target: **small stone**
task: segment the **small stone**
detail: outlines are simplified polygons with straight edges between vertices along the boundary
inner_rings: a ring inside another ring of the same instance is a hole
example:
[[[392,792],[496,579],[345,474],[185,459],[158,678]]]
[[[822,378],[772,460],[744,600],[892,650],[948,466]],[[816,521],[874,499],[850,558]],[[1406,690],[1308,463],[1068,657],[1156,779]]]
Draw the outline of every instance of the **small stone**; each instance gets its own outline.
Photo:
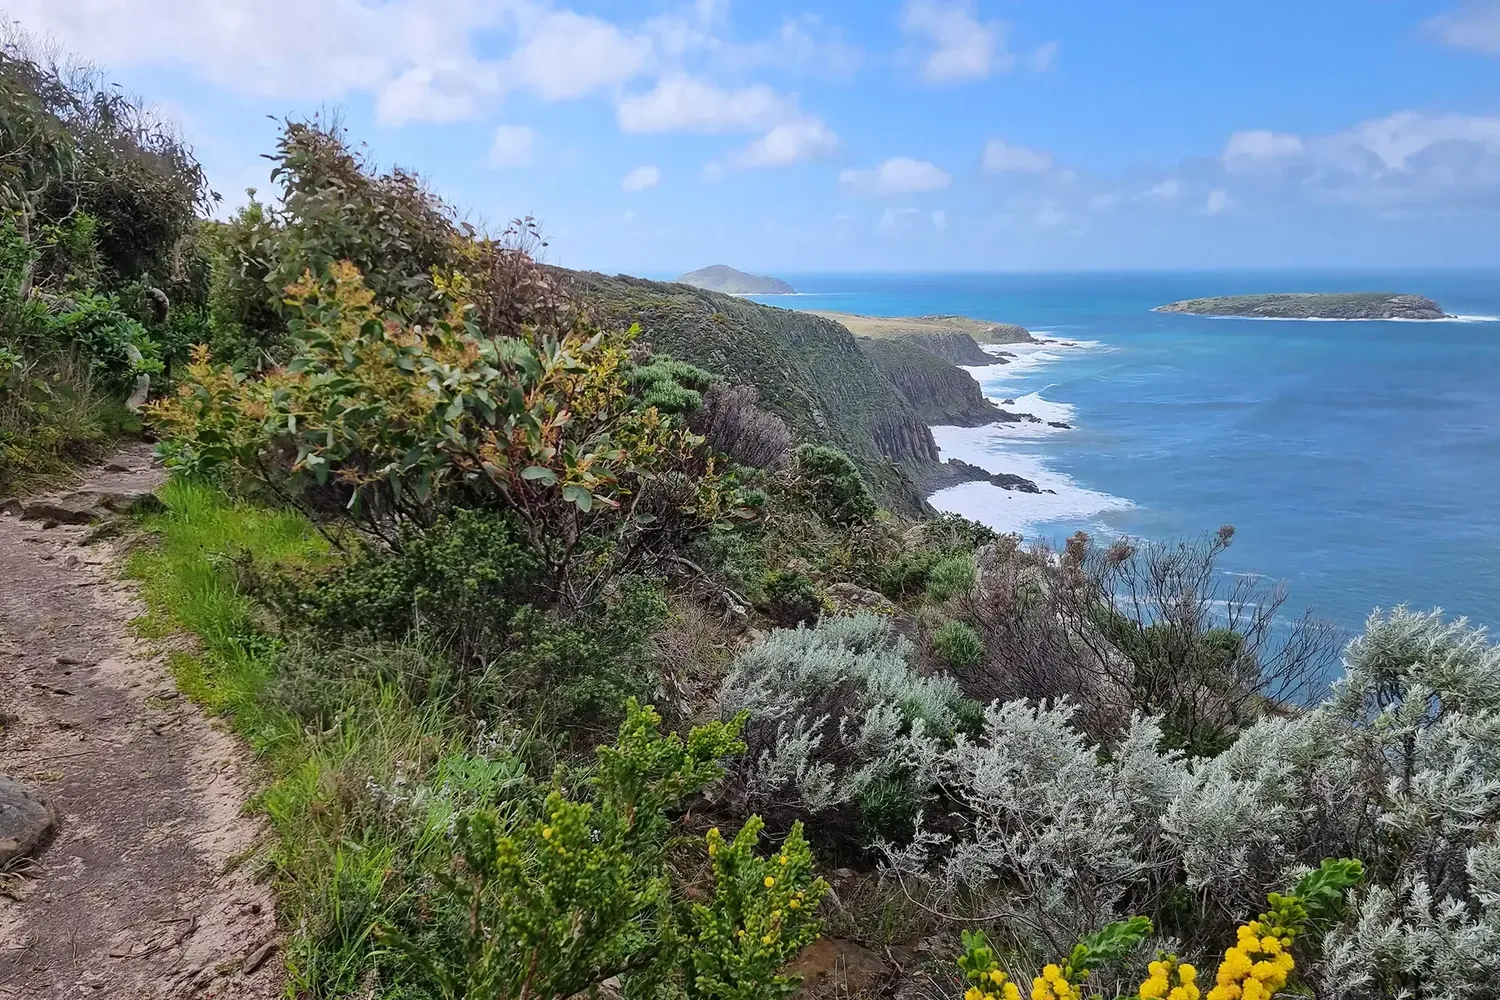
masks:
[[[164,701],[176,699],[179,695],[179,691],[171,687],[165,687],[154,691],[151,697]]]
[[[56,830],[58,823],[58,813],[46,796],[19,781],[0,775],[0,868],[19,857],[29,855],[49,839]]]
[[[24,514],[24,506],[19,499],[12,497],[0,499],[0,515],[4,515],[20,517]]]
[[[249,975],[256,971],[270,956],[277,949],[277,943],[273,941],[268,941],[247,955],[244,960],[242,970],[244,974]]]
[[[65,568],[72,569],[77,568],[83,561],[75,554],[68,555],[63,564]]]
[[[118,461],[112,461],[103,466],[104,472],[119,473],[133,473],[139,471],[134,467]]]
[[[81,658],[73,654],[58,654],[53,657],[53,664],[59,666],[78,666],[83,665],[85,661]]]
[[[85,533],[80,540],[80,545],[90,545],[96,542],[119,535],[123,529],[123,525],[121,519],[117,517],[109,517],[96,524]]]

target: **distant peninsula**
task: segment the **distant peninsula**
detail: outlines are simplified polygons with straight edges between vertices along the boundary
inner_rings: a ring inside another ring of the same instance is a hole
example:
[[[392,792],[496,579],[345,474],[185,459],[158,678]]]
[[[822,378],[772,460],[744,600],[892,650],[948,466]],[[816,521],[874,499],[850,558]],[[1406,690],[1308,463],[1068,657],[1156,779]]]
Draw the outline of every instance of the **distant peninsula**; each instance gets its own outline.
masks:
[[[752,295],[795,294],[795,290],[790,284],[775,278],[750,274],[722,264],[716,264],[689,272],[679,277],[676,281],[706,290],[733,295]]]
[[[1432,320],[1447,318],[1437,302],[1423,296],[1385,292],[1357,293],[1283,293],[1213,297],[1184,300],[1157,307],[1155,311],[1198,315],[1286,319],[1387,320],[1391,319]]]
[[[929,315],[910,317],[885,317],[858,315],[840,312],[808,310],[813,314],[840,323],[857,336],[880,338],[903,338],[927,341],[930,350],[933,342],[957,339],[972,341],[975,345],[990,344],[1023,344],[1036,342],[1028,330],[1020,325],[993,322],[954,315]],[[980,355],[968,357],[948,357],[954,363],[968,365],[996,363],[995,356]]]

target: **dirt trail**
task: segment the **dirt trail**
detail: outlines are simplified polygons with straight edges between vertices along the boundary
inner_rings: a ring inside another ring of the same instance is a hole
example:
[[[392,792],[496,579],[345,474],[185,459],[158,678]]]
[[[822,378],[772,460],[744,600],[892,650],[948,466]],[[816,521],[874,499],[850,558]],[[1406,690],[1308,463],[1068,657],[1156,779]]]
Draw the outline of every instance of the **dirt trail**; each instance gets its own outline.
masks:
[[[254,774],[243,745],[179,694],[161,658],[132,636],[131,621],[144,612],[131,585],[121,579],[118,547],[109,542],[81,545],[90,528],[23,519],[10,512],[0,514],[0,714],[19,718],[0,731],[0,773],[28,783],[50,797],[62,817],[59,832],[29,869],[0,878],[0,999],[90,997],[130,1000],[188,997],[264,999],[281,995],[272,895],[253,879],[254,856],[266,840],[261,824],[241,813]],[[87,476],[77,490],[129,493],[161,483],[145,445],[133,445]]]

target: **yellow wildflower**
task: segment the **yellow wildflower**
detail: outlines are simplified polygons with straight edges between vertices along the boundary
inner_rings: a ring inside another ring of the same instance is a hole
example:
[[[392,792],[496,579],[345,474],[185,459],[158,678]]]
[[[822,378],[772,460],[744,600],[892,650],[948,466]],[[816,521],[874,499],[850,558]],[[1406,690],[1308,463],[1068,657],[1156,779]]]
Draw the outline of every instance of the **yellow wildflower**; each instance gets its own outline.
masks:
[[[767,888],[772,888],[776,883],[776,879],[771,876],[766,876],[763,881],[764,886]]]

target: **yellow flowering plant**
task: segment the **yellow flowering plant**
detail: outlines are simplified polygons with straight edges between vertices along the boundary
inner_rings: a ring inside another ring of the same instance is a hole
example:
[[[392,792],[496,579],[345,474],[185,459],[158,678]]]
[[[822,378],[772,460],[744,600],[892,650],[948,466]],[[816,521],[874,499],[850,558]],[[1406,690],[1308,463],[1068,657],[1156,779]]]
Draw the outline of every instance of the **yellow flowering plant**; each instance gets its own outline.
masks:
[[[1161,953],[1156,961],[1151,962],[1148,967],[1148,977],[1140,986],[1138,992],[1140,1000],[1200,1000],[1201,990],[1197,983],[1197,968],[1190,963],[1180,962],[1175,955]]]
[[[981,932],[966,931],[962,931],[963,953],[958,960],[959,967],[970,984],[964,995],[964,1000],[1020,1000],[1019,988],[1002,969],[986,936]]]
[[[1102,964],[1126,957],[1152,930],[1151,920],[1142,916],[1134,916],[1108,925],[1083,938],[1075,945],[1065,962],[1046,965],[1032,981],[1031,1000],[1082,1000],[1082,983]],[[957,963],[970,984],[964,1000],[1020,1000],[1020,989],[1003,971],[986,936],[981,932],[964,931],[962,938],[964,950]]]
[[[794,994],[801,984],[779,971],[817,937],[819,922],[814,914],[830,889],[825,880],[812,876],[812,857],[798,822],[780,848],[766,857],[757,848],[764,822],[752,815],[733,839],[727,841],[716,827],[705,837],[715,883],[713,895],[707,902],[692,902],[685,919],[681,984],[688,1000],[762,1000]]]
[[[1300,937],[1310,932],[1317,933],[1325,921],[1336,914],[1343,901],[1345,890],[1362,880],[1364,870],[1360,861],[1347,859],[1326,859],[1319,868],[1301,879],[1288,896],[1273,892],[1267,897],[1271,907],[1256,919],[1238,927],[1236,944],[1226,950],[1206,1000],[1268,1000],[1286,985],[1296,968],[1292,947]]]

